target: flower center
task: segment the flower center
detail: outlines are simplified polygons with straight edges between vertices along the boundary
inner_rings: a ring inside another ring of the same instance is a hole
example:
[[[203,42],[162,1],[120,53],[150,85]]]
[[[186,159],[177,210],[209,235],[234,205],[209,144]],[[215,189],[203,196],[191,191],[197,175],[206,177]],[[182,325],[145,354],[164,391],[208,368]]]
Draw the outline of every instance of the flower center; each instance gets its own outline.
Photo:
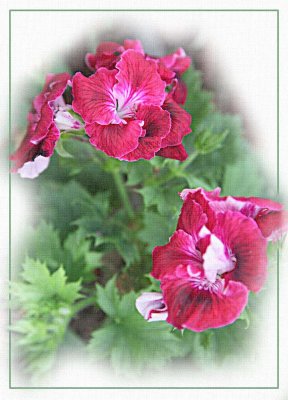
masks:
[[[224,280],[220,278],[217,278],[215,282],[210,281],[206,278],[195,277],[190,280],[193,287],[200,289],[198,290],[203,290],[208,291],[211,293],[215,293],[222,292],[224,289]]]

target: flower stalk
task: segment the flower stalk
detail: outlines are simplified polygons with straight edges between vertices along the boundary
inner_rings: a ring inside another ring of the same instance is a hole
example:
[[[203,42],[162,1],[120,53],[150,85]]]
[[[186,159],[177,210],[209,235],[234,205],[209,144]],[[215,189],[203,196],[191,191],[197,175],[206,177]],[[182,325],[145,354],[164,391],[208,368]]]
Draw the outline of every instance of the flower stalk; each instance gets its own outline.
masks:
[[[127,214],[127,215],[130,221],[131,220],[135,217],[135,214],[131,204],[129,198],[123,179],[119,169],[114,169],[116,170],[111,171],[119,196]]]

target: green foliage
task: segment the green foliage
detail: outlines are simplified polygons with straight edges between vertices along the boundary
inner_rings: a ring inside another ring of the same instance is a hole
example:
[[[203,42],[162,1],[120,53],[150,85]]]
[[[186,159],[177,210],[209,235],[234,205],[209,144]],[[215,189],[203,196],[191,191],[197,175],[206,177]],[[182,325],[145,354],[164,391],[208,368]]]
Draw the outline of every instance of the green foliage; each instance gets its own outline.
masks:
[[[62,244],[58,231],[54,229],[52,225],[42,220],[39,225],[35,228],[28,227],[26,238],[25,253],[32,258],[38,258],[40,261],[45,262],[50,271],[54,271],[61,264],[62,264],[69,281],[76,281],[81,278],[85,281],[93,279],[93,275],[91,275],[91,270],[102,267],[102,260],[103,254],[92,250],[91,239],[80,229],[73,232],[69,233]],[[22,259],[24,258],[22,254]]]
[[[213,111],[214,106],[212,102],[212,94],[203,88],[202,77],[202,73],[193,67],[192,67],[187,70],[183,76],[183,79],[186,84],[188,88],[188,94],[186,102],[184,107],[192,116],[192,130],[194,131],[205,117]]]
[[[28,255],[20,281],[12,284],[13,297],[22,313],[22,318],[14,324],[12,329],[20,335],[18,342],[27,371],[34,374],[38,371],[44,373],[51,367],[58,348],[63,339],[74,309],[73,305],[79,297],[80,280],[83,284],[82,293],[88,293],[87,305],[89,301],[89,292],[93,297],[96,285],[97,304],[107,317],[101,327],[93,332],[88,349],[98,359],[109,359],[117,372],[123,369],[141,371],[146,368],[163,367],[171,358],[188,356],[197,361],[223,357],[244,349],[250,329],[250,311],[245,310],[237,321],[230,326],[199,333],[173,330],[166,322],[147,323],[135,308],[136,293],[144,291],[160,291],[160,283],[149,275],[152,266],[151,253],[155,246],[166,244],[175,229],[182,204],[178,193],[188,187],[193,188],[201,186],[209,191],[221,185],[223,195],[258,196],[267,195],[267,184],[258,164],[242,134],[242,126],[240,117],[219,112],[212,100],[212,94],[204,89],[200,72],[192,67],[182,76],[188,87],[188,98],[184,107],[192,116],[192,132],[182,140],[190,157],[184,162],[156,157],[149,161],[125,162],[111,158],[92,147],[84,131],[63,133],[47,170],[34,182],[25,182],[28,188],[33,185],[35,193],[32,199],[37,226],[27,228],[21,259]],[[131,205],[132,214],[123,199],[123,192]],[[254,306],[250,296],[249,304]]]
[[[224,130],[224,131],[220,133],[214,134],[208,129],[203,131],[198,131],[197,135],[195,135],[194,146],[196,151],[200,154],[208,154],[222,147],[222,144],[226,137],[228,133],[228,130]]]
[[[12,325],[11,330],[18,334],[16,342],[16,346],[21,349],[21,356],[24,366],[25,372],[32,375],[34,379],[46,373],[52,366],[55,359],[57,350],[63,339],[69,322],[72,316],[72,306],[74,302],[82,297],[79,292],[81,288],[80,281],[71,283],[67,283],[67,278],[64,270],[61,266],[53,273],[50,272],[45,263],[41,263],[40,261],[27,258],[23,266],[23,270],[21,274],[22,282],[12,282],[11,288],[12,300],[14,306],[20,309],[22,317]]]
[[[171,327],[163,322],[147,323],[137,311],[135,307],[135,303],[137,296],[133,291],[121,297],[120,296],[115,286],[115,280],[110,280],[104,288],[97,286],[97,302],[101,309],[110,317],[100,329],[94,331],[88,347],[89,354],[93,354],[96,360],[103,359],[109,359],[115,371],[121,374],[133,371],[141,372],[146,368],[153,369],[163,367],[167,361],[174,357],[179,357],[184,355],[185,350],[181,345],[181,340],[171,332]]]

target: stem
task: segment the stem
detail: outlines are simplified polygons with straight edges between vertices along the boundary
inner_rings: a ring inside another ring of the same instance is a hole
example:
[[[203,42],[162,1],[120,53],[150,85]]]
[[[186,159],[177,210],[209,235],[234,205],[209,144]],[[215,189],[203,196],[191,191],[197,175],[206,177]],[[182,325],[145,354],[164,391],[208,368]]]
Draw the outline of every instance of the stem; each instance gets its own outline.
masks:
[[[96,305],[96,297],[88,297],[76,303],[72,308],[72,312],[73,316],[83,309],[91,305]]]
[[[131,205],[126,188],[119,170],[112,170],[111,173],[114,179],[115,184],[119,195],[123,205],[127,213],[129,219],[132,220],[135,216],[134,211]]]
[[[185,170],[196,158],[198,156],[198,152],[196,151],[192,154],[181,164],[180,168],[181,170]]]

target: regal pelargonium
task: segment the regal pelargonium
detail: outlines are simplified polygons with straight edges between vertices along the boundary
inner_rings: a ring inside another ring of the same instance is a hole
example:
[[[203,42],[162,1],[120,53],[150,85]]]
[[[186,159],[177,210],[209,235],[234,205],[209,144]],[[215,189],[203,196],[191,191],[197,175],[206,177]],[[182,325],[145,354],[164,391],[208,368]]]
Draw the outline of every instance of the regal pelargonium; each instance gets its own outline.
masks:
[[[90,138],[91,144],[108,155],[125,161],[135,161],[141,158],[149,160],[156,155],[182,160],[187,159],[187,154],[182,144],[182,138],[190,132],[191,116],[173,100],[173,89],[169,94],[166,90],[167,84],[161,77],[158,71],[158,65],[155,60],[146,58],[141,52],[130,48],[117,56],[117,61],[114,68],[110,69],[102,67],[98,68],[95,73],[87,78],[79,72],[74,75],[72,88],[74,99],[72,105],[75,112],[79,113],[85,122],[85,129]]]
[[[277,237],[287,231],[287,217],[280,204],[267,199],[253,198],[234,198],[230,197],[220,198],[220,188],[208,192],[201,188],[192,190],[186,189],[180,194],[184,202],[179,218],[176,232],[172,236],[168,244],[156,247],[153,252],[153,266],[151,274],[154,278],[160,280],[162,293],[145,293],[140,296],[136,303],[137,310],[148,320],[157,320],[164,319],[178,329],[186,328],[198,332],[212,328],[218,328],[233,323],[240,315],[247,304],[249,291],[257,292],[261,290],[265,282],[267,274],[267,245],[268,239]]]
[[[32,108],[27,117],[28,121],[27,131],[19,147],[14,154],[11,155],[11,160],[14,160],[13,172],[18,172],[22,177],[29,178],[35,178],[48,167],[50,158],[54,151],[55,146],[60,136],[60,130],[76,130],[81,127],[81,123],[77,120],[73,118],[69,112],[71,105],[66,104],[62,95],[70,82],[71,76],[67,73],[49,74],[47,75],[45,84],[40,94],[35,97],[32,103]]]

